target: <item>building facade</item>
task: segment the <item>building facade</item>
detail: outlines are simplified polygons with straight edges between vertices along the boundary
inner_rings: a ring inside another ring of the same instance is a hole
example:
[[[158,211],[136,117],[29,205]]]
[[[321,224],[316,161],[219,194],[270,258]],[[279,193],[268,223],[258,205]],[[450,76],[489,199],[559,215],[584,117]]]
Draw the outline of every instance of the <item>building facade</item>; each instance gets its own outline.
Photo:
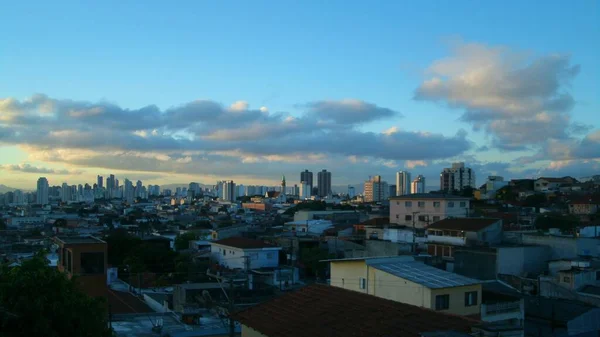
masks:
[[[306,183],[309,187],[308,191],[310,191],[309,194],[309,198],[311,194],[313,187],[313,172],[311,172],[307,170],[304,171],[300,173],[300,181]]]
[[[411,192],[410,188],[411,178],[411,174],[408,172],[404,171],[400,171],[396,173],[396,196],[400,196],[408,194],[412,193]]]
[[[447,192],[457,191],[461,191],[467,187],[476,188],[475,172],[470,168],[466,167],[465,166],[464,162],[460,162],[456,163],[453,163],[451,168],[444,168],[440,175],[440,190]]]
[[[332,191],[331,186],[332,186],[331,181],[331,172],[326,171],[328,170],[323,169],[322,171],[318,172],[318,195],[321,197],[325,197],[331,194]]]
[[[411,195],[397,196],[390,199],[390,223],[394,223],[402,225],[412,225],[413,220],[417,228],[422,228],[426,227],[430,224],[448,217],[461,217],[468,216],[470,205],[470,198],[451,195],[437,194],[409,194]]]
[[[41,205],[45,205],[48,204],[49,196],[49,187],[48,180],[44,177],[40,177],[37,182],[36,199],[36,203]]]
[[[411,186],[411,193],[414,194],[421,193],[425,193],[425,177],[421,175],[419,175],[412,181]]]
[[[370,179],[364,183],[364,194],[365,202],[380,202],[389,199],[389,188],[387,182],[382,180],[381,176],[377,175]]]

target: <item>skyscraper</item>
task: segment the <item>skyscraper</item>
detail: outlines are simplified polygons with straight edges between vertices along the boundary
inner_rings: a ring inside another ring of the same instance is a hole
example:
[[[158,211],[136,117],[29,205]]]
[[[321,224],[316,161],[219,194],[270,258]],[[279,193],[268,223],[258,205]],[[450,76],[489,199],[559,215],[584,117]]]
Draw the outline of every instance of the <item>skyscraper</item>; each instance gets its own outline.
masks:
[[[444,168],[440,175],[440,190],[445,192],[460,191],[467,187],[476,188],[475,173],[471,168],[465,167],[464,162],[456,162],[458,163],[453,163],[451,168]]]
[[[237,193],[236,184],[231,180],[232,181],[227,181],[223,182],[222,187],[222,199],[227,201],[231,201],[231,202],[235,201],[237,197]]]
[[[308,184],[310,192],[308,192],[312,194],[313,184],[313,172],[307,171],[309,170],[304,170],[306,171],[301,172],[300,181],[305,183]]]
[[[103,177],[99,175],[97,177],[97,187],[101,189],[102,187],[103,189]]]
[[[377,175],[364,183],[364,192],[365,202],[378,202],[386,200],[389,198],[389,188],[388,183],[382,180],[381,176]]]
[[[65,203],[71,201],[71,193],[70,186],[65,182],[64,182],[61,187],[61,201]]]
[[[312,193],[312,189],[310,187],[307,182],[303,181],[300,184],[299,196],[300,200],[302,200],[309,199]]]
[[[400,171],[396,173],[396,196],[406,195],[411,193],[411,176],[410,172],[404,171]]]
[[[332,187],[331,180],[331,172],[326,171],[328,170],[323,169],[322,171],[318,172],[318,195],[321,197],[325,197],[331,194],[331,185]]]
[[[134,199],[134,188],[132,183],[129,179],[125,179],[124,184],[124,188],[123,197],[127,202],[128,203],[133,203]]]
[[[348,185],[348,197],[349,199],[353,199],[356,195],[355,191],[355,187],[351,185]]]
[[[421,175],[419,175],[412,181],[411,186],[411,190],[412,194],[421,193],[425,193],[425,177]]]
[[[37,182],[36,201],[37,204],[44,205],[48,204],[49,188],[48,180],[44,177],[40,177]]]

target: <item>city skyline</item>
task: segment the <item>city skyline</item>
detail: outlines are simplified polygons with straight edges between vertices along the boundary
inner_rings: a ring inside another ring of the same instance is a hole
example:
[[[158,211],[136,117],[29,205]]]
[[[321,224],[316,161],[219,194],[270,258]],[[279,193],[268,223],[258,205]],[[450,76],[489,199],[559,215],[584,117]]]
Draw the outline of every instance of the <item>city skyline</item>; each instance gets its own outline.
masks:
[[[496,174],[507,179],[518,177],[562,176],[585,177],[600,173],[600,101],[595,92],[600,74],[600,47],[590,41],[600,40],[596,1],[580,1],[565,9],[564,2],[522,3],[491,2],[474,9],[470,2],[434,3],[382,3],[376,8],[352,2],[286,4],[262,3],[236,3],[238,10],[229,11],[231,4],[183,2],[180,6],[147,5],[141,18],[136,4],[121,4],[117,13],[110,1],[92,5],[38,4],[35,11],[20,3],[8,3],[0,16],[0,28],[8,33],[0,59],[3,77],[0,87],[0,183],[13,188],[33,190],[38,176],[45,176],[52,184],[93,182],[103,172],[160,185],[231,180],[248,185],[278,185],[282,174],[298,185],[298,173],[306,169],[316,174],[325,168],[332,173],[332,186],[363,183],[373,173],[392,183],[398,170],[420,174],[433,186],[443,168],[455,162],[466,162],[480,178]],[[56,21],[62,15],[68,15],[71,20]]]

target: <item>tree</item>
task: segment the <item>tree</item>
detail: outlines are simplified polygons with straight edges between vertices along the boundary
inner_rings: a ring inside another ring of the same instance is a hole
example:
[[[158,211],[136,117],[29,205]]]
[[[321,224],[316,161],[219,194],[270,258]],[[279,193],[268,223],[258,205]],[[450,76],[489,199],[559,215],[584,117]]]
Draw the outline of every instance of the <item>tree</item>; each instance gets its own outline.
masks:
[[[175,248],[177,251],[184,250],[189,248],[189,242],[197,239],[196,234],[195,234],[191,232],[186,232],[188,233],[179,234],[175,239]]]
[[[540,229],[545,230],[552,228],[557,228],[563,231],[571,231],[578,227],[580,223],[580,219],[575,216],[571,215],[564,215],[556,213],[545,213],[538,216],[535,222],[536,229]]]
[[[46,336],[50,337],[71,336],[106,337],[111,336],[111,332],[108,326],[105,299],[94,299],[81,292],[74,281],[69,279],[55,268],[47,267],[47,262],[43,252],[37,254],[33,259],[25,261],[21,266],[10,269],[3,267],[0,271],[0,336]]]
[[[0,230],[5,230],[6,228],[7,227],[4,219],[0,218]]]
[[[320,261],[335,257],[335,255],[330,253],[326,250],[321,249],[318,247],[313,247],[311,248],[305,248],[300,250],[300,260],[304,266],[306,271],[306,276],[321,276],[324,274],[327,264]]]

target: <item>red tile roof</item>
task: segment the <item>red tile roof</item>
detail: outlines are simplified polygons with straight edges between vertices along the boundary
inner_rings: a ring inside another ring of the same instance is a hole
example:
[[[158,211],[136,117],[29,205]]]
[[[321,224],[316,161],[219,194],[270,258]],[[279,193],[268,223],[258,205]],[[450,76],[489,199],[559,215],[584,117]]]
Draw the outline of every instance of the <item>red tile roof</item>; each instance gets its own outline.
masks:
[[[376,336],[397,337],[419,337],[422,332],[449,330],[470,332],[472,326],[480,322],[468,318],[446,314],[357,292],[330,286],[315,284],[234,314],[234,319],[251,328],[269,337],[372,337]]]
[[[275,247],[275,246],[259,240],[252,239],[241,237],[233,237],[215,241],[214,243],[226,246],[234,247],[242,249],[257,249],[264,248]]]
[[[112,314],[120,314],[143,313],[150,313],[155,312],[144,302],[132,294],[127,292],[118,291],[110,289],[108,289],[108,301],[110,308]]]
[[[454,230],[471,231],[478,231],[483,229],[501,220],[500,219],[494,218],[447,218],[434,223],[428,226],[428,229]]]

